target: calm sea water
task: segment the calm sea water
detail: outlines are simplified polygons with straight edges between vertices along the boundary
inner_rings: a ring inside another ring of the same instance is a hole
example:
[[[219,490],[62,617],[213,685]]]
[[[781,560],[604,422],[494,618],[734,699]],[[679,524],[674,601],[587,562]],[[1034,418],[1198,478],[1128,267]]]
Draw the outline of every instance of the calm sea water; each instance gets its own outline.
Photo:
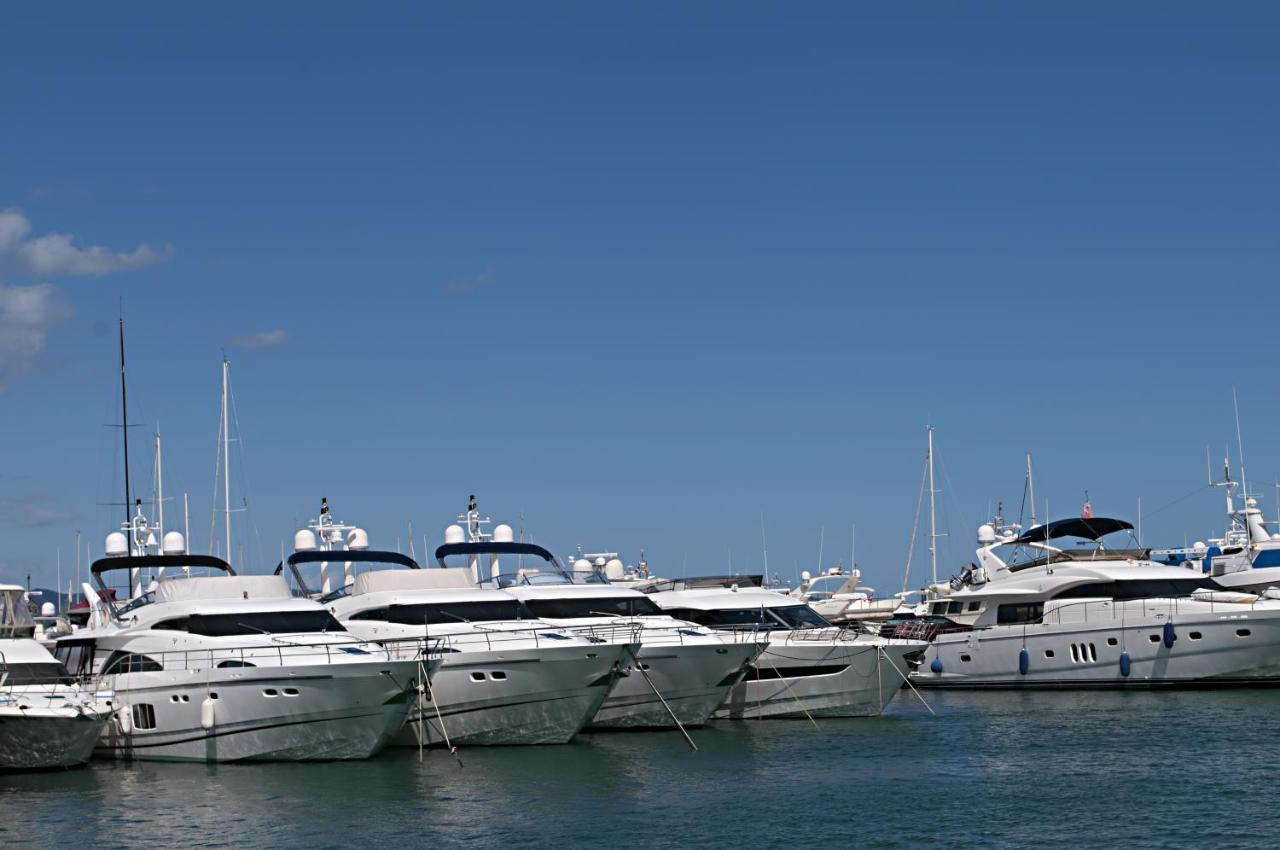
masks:
[[[461,768],[444,752],[391,751],[369,762],[213,766],[98,762],[83,771],[0,776],[0,845],[17,847],[456,847],[761,847],[765,846],[1074,848],[1083,846],[1268,848],[1279,846],[1280,691],[1188,691],[1156,693],[927,693],[937,718],[902,693],[884,718],[856,720],[732,722],[693,732],[702,751],[690,753],[676,733],[597,733],[565,747],[464,750]]]

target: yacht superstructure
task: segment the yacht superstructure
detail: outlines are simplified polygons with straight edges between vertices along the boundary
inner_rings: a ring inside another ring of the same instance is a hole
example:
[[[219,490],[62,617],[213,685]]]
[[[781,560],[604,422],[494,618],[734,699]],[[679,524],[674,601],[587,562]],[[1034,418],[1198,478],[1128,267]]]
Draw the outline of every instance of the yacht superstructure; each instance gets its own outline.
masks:
[[[95,744],[110,715],[111,706],[96,698],[91,683],[77,683],[62,664],[34,637],[36,625],[29,612],[23,587],[13,585],[0,585],[0,770],[20,770],[71,767],[83,764],[90,758]]]
[[[98,744],[100,753],[123,757],[202,761],[343,759],[369,757],[383,747],[403,723],[418,681],[431,668],[420,640],[391,650],[353,637],[317,602],[293,597],[282,577],[239,575],[221,558],[186,554],[180,532],[165,534],[164,554],[138,554],[122,533],[108,537],[107,556],[90,567],[101,592],[85,589],[96,608],[87,627],[57,641],[55,654],[74,675],[97,675],[101,689],[111,694],[115,715]],[[147,572],[153,575],[148,591],[121,605],[112,602],[105,578],[116,571],[127,572],[134,587]]]
[[[667,615],[644,594],[588,575],[578,584],[549,551],[532,543],[515,543],[511,527],[498,524],[491,537],[480,529],[486,521],[478,515],[473,496],[463,520],[468,526],[452,525],[446,531],[446,542],[435,551],[441,568],[449,557],[465,557],[475,580],[481,585],[501,589],[520,600],[535,617],[591,640],[614,642],[623,634],[628,642],[635,642],[623,663],[623,674],[589,725],[600,728],[695,726],[705,724],[762,649],[762,645],[748,635],[721,636],[708,629]],[[480,575],[480,558],[488,559],[488,576]]]
[[[1280,681],[1280,600],[1226,590],[1214,579],[1180,568],[1151,563],[1142,549],[1110,550],[1099,543],[1104,536],[1133,528],[1123,520],[1090,517],[1045,523],[1021,533],[999,532],[990,523],[979,528],[977,560],[947,597],[930,602],[932,641],[924,662],[911,681],[925,687],[1118,687],[1190,684],[1258,684]],[[1022,547],[1037,555],[1028,561],[1007,563],[993,551],[1002,546]],[[1067,537],[1093,541],[1098,547],[1078,552],[1050,544]]]
[[[880,715],[902,685],[912,663],[921,655],[927,644],[917,640],[887,639],[853,629],[834,626],[802,601],[762,588],[762,577],[733,576],[654,582],[644,591],[667,614],[729,635],[747,636],[767,644],[715,714],[719,718],[746,719],[772,717],[848,717]]]
[[[633,647],[629,633],[619,641],[592,640],[537,620],[517,598],[498,590],[478,588],[469,569],[421,569],[413,558],[393,552],[369,550],[363,531],[333,522],[325,505],[319,521],[298,532],[288,564],[300,586],[307,589],[301,567],[316,564],[326,578],[329,565],[343,564],[343,583],[319,598],[352,634],[371,641],[429,639],[441,662],[393,743],[401,745],[522,745],[566,743],[593,718],[609,693]]]

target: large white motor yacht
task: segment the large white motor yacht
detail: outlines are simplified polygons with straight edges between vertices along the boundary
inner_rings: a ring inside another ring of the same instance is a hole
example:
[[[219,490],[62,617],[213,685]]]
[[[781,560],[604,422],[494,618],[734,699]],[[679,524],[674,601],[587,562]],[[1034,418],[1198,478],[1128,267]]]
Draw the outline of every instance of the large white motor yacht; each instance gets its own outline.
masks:
[[[94,746],[110,715],[111,706],[95,699],[91,684],[80,685],[34,636],[36,625],[29,611],[23,588],[13,585],[0,585],[0,770],[23,770],[72,767],[84,764],[92,754]]]
[[[1101,545],[1102,537],[1133,528],[1126,521],[1093,517],[1055,521],[1019,533],[985,524],[978,531],[977,564],[968,568],[946,597],[929,602],[931,616],[914,625],[914,632],[932,637],[932,645],[912,681],[922,687],[1119,687],[1196,684],[1258,684],[1280,681],[1280,600],[1222,589],[1212,578],[1148,561],[1146,549],[1110,550]],[[993,550],[1010,545],[1036,557],[1006,562]],[[1073,537],[1097,544],[1092,549],[1064,549],[1049,543]],[[913,633],[910,623],[896,627],[896,633]]]
[[[507,525],[496,525],[492,537],[482,532],[473,497],[466,516],[471,540],[464,540],[464,528],[455,524],[446,529],[446,542],[435,551],[438,564],[443,567],[448,557],[465,556],[476,578],[521,600],[537,618],[595,641],[639,640],[622,665],[625,676],[617,682],[589,725],[598,728],[697,726],[705,724],[762,649],[761,644],[748,635],[721,636],[708,629],[669,616],[639,591],[612,585],[602,579],[577,584],[550,551],[534,544],[513,542],[513,530]],[[488,578],[480,575],[482,557],[488,560]]]
[[[368,541],[358,529],[332,521],[325,505],[320,518],[295,536],[295,553],[287,559],[294,578],[304,593],[313,593],[300,568],[319,564],[321,589],[333,582],[328,570],[342,570],[341,586],[318,597],[352,634],[373,641],[413,638],[430,639],[442,662],[394,743],[401,745],[520,745],[566,743],[594,717],[636,646],[629,632],[619,641],[592,640],[537,620],[517,598],[497,590],[477,588],[473,574],[467,569],[423,569],[408,555],[364,548]]]
[[[714,716],[738,719],[773,717],[846,717],[879,715],[901,687],[911,665],[927,647],[923,641],[887,639],[856,630],[836,627],[798,599],[762,588],[761,577],[736,576],[654,582],[645,589],[649,597],[669,615],[732,635],[748,636],[768,644]]]
[[[84,588],[97,607],[88,627],[57,641],[56,654],[72,674],[100,676],[100,688],[111,693],[116,713],[98,744],[102,754],[139,758],[204,761],[349,759],[369,757],[379,751],[402,726],[421,678],[431,670],[421,640],[395,651],[354,638],[318,602],[294,597],[280,576],[241,576],[217,557],[184,554],[180,532],[165,534],[164,555],[133,554],[122,533],[109,537],[107,551],[120,553],[95,562],[90,570],[102,592]],[[147,571],[155,574],[150,590],[121,604],[111,602],[105,576],[115,571],[130,571],[133,585]],[[188,575],[191,570],[209,572],[203,576]]]

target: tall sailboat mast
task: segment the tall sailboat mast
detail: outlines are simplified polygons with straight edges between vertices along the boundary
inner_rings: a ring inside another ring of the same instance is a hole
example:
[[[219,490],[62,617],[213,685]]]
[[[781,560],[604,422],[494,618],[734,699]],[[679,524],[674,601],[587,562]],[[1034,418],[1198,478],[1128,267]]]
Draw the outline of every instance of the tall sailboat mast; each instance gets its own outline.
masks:
[[[933,426],[928,426],[928,469],[930,512],[930,551],[932,571],[932,583],[936,584],[938,580],[937,569],[937,545],[935,491],[934,460],[934,453],[933,440],[934,430]]]
[[[231,533],[230,516],[229,451],[228,404],[229,362],[224,355],[222,363],[221,424],[223,443],[222,449],[223,461],[224,530],[225,534],[225,557],[228,564],[232,563]]]
[[[1031,527],[1035,527],[1037,523],[1036,504],[1032,463],[1032,454],[1028,451],[1026,455],[1027,476],[1028,492],[1031,505],[1030,522]]]
[[[119,321],[119,348],[120,382],[122,409],[122,418],[121,423],[123,439],[125,526],[129,525],[132,520],[132,505],[130,479],[128,429],[127,398],[125,360],[124,323],[122,316]]]

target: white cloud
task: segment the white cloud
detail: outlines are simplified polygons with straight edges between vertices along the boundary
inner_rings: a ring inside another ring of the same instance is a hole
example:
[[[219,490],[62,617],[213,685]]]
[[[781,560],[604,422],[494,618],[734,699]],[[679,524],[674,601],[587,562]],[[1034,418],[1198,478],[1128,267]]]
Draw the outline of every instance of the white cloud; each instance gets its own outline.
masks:
[[[58,297],[56,288],[47,282],[28,286],[0,286],[0,392],[18,379],[28,374],[36,367],[39,354],[44,348],[50,329],[69,316],[69,310]]]
[[[229,345],[240,348],[266,348],[273,347],[283,344],[287,338],[287,333],[282,328],[234,337]]]
[[[174,253],[172,246],[165,246],[158,250],[144,244],[130,252],[114,252],[99,246],[79,248],[72,244],[72,236],[65,234],[50,234],[23,241],[18,245],[17,251],[32,272],[43,275],[98,276],[115,272],[140,269],[169,259]]]
[[[0,252],[13,251],[31,272],[42,275],[77,276],[98,276],[115,272],[140,269],[170,259],[175,250],[170,244],[156,249],[144,243],[131,252],[117,252],[95,245],[84,248],[76,247],[70,234],[48,234],[27,239],[31,229],[30,221],[16,208],[0,211]]]
[[[444,288],[447,293],[453,295],[464,295],[490,287],[495,283],[495,276],[491,271],[487,271],[467,278],[454,279],[446,283]]]
[[[17,246],[30,230],[30,224],[27,218],[18,210],[9,207],[9,209],[0,210],[0,253],[6,252]]]

